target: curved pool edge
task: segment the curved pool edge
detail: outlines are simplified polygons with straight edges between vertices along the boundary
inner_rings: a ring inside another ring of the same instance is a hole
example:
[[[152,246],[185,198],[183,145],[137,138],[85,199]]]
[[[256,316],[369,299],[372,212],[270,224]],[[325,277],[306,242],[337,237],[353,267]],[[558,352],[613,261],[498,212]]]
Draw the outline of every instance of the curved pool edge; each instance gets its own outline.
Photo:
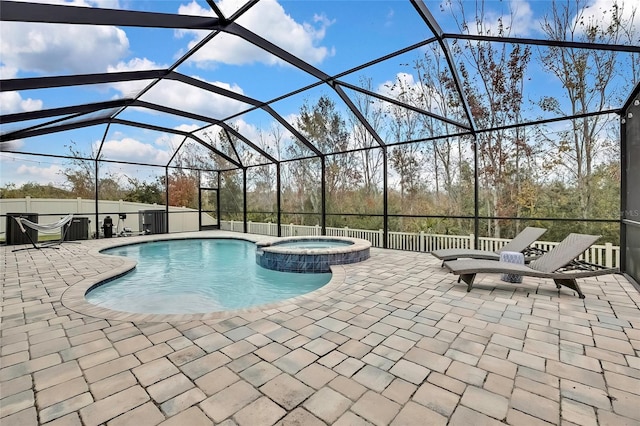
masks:
[[[252,238],[248,236],[239,237],[226,235],[214,236],[195,235],[191,236],[178,235],[173,237],[169,234],[156,235],[157,239],[146,235],[144,240],[136,239],[136,241],[116,241],[103,247],[91,247],[87,253],[97,257],[105,256],[121,258],[123,262],[120,266],[103,273],[82,280],[67,288],[61,295],[61,302],[64,307],[74,312],[92,317],[110,320],[137,322],[184,322],[198,320],[202,321],[220,319],[246,314],[256,313],[272,309],[277,309],[290,305],[316,301],[328,293],[338,289],[345,283],[346,273],[343,267],[336,265],[331,268],[332,277],[327,284],[311,292],[285,300],[238,309],[191,314],[154,314],[134,313],[114,310],[91,304],[85,299],[85,295],[89,290],[97,285],[107,282],[135,268],[137,262],[121,256],[103,254],[102,251],[113,248],[140,243],[173,240],[198,239],[237,239],[255,243],[260,237]]]
[[[372,246],[370,241],[357,238],[333,236],[293,236],[291,237],[272,237],[256,240],[256,245],[258,248],[267,249],[273,252],[286,253],[293,251],[299,252],[303,252],[311,254],[324,253],[345,253],[355,250],[353,249],[369,248]],[[277,247],[281,244],[288,242],[301,241],[306,241],[326,240],[335,240],[353,243],[349,245],[322,248],[303,248]]]

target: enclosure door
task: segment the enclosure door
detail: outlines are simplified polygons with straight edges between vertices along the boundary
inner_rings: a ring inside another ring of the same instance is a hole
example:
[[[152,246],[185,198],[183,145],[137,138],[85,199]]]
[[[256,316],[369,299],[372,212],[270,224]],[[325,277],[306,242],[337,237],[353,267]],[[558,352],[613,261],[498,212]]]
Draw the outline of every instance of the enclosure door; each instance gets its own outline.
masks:
[[[199,189],[199,230],[216,229],[220,229],[220,220],[218,212],[219,210],[219,194],[217,189],[211,188],[200,188]]]

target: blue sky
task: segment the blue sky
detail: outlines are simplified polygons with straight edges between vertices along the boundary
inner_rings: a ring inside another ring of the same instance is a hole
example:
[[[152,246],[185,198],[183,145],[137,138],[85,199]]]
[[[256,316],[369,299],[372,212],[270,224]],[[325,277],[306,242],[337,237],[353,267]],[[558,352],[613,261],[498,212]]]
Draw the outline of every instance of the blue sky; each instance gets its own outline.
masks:
[[[374,1],[323,0],[313,1],[263,0],[238,20],[240,24],[330,75],[336,74],[431,37],[430,33],[409,2],[404,0]],[[0,31],[0,73],[2,79],[167,68],[208,32],[199,31],[14,23],[3,22]],[[222,35],[215,38],[200,52],[178,68],[178,72],[265,102],[314,82],[313,78],[242,41],[229,35]],[[105,85],[0,93],[0,108],[4,114],[117,99],[133,95],[145,86],[146,81]],[[103,151],[105,158],[164,165],[182,137],[125,126],[114,126],[108,133]],[[175,82],[163,82],[144,95],[142,99],[190,112],[223,118],[246,109],[245,105]],[[485,19],[489,26],[495,26],[499,19],[511,26],[511,36],[542,38],[539,23],[551,4],[547,1],[506,0],[486,2]],[[25,157],[12,153],[0,153],[0,186],[10,182],[20,184],[31,181],[60,183],[59,169],[65,165],[61,160],[38,157]],[[103,136],[106,126],[97,126],[70,132],[16,141],[7,146],[17,151],[64,155],[69,152],[65,146],[73,140],[81,151],[88,153]],[[213,15],[205,1],[143,0],[50,0],[49,3],[63,3],[83,6],[198,15]],[[418,79],[407,65],[423,51],[415,51],[343,78],[349,82],[358,85],[358,76],[371,77],[373,90],[385,93],[385,86],[400,77],[410,86]],[[120,117],[183,130],[199,128],[203,123],[142,110],[131,110]],[[323,93],[337,101],[339,108],[345,108],[330,88],[325,86],[277,103],[274,108],[291,122],[305,100],[314,101]],[[271,125],[270,117],[255,112],[234,121],[248,136],[257,138],[259,133]],[[543,87],[548,90],[559,85],[532,60],[526,92],[533,95]],[[446,32],[459,32],[458,25],[442,2],[424,1]],[[589,0],[588,16],[598,16],[611,4],[611,0]],[[244,1],[223,0],[217,2],[224,12],[235,11]],[[25,124],[15,123],[1,126],[3,133]],[[123,173],[135,173],[136,167],[121,166],[117,169]],[[470,17],[474,2],[465,2]],[[531,117],[541,112],[532,110]]]

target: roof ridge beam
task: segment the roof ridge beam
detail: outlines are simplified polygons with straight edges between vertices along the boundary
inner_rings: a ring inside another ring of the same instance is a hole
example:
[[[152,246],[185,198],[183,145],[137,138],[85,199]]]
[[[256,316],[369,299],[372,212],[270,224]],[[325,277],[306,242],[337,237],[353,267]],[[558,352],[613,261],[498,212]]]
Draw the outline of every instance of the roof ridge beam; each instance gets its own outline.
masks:
[[[95,8],[66,5],[31,3],[3,0],[0,4],[1,9],[0,20],[5,21],[85,25],[104,25],[136,27],[207,30],[215,29],[221,21],[217,18],[197,16],[126,10]]]
[[[165,79],[177,81],[190,85],[195,86],[201,89],[227,97],[257,107],[264,105],[264,102],[249,97],[215,85],[206,81],[197,79],[175,71],[171,71],[166,74]]]
[[[406,104],[397,100],[360,87],[352,84],[341,81],[336,81],[340,85],[359,92],[393,104],[402,107],[409,109],[415,112],[420,113],[447,123],[467,130],[471,130],[468,125],[436,114],[408,104]]]
[[[10,123],[52,117],[66,115],[74,115],[72,114],[83,115],[107,109],[117,108],[131,104],[133,100],[128,98],[123,99],[78,105],[40,110],[23,112],[4,115],[0,115],[0,124]]]
[[[0,135],[0,142],[6,142],[17,139],[26,138],[55,133],[87,127],[95,125],[105,124],[109,123],[110,118],[106,117],[107,118],[101,118],[58,125],[59,126],[51,126],[35,128],[28,130],[20,130]]]
[[[232,134],[236,137],[241,140],[255,150],[264,157],[273,163],[277,164],[280,162],[276,158],[269,154],[261,148],[256,145],[243,135],[237,131],[231,126],[224,122],[220,122],[219,126],[226,130],[227,132]],[[230,139],[229,137],[229,142],[232,143]]]
[[[602,50],[635,53],[640,53],[640,46],[615,44],[580,42],[565,40],[551,40],[527,38],[480,35],[466,34],[446,33],[442,35],[442,39],[452,39],[478,41],[496,42],[501,43],[521,44],[534,45],[546,47],[574,48],[579,49]]]
[[[122,72],[82,74],[74,75],[39,77],[20,78],[0,80],[0,92],[42,89],[97,84],[113,83],[125,81],[133,81],[162,78],[170,71],[164,70],[127,71]]]
[[[220,120],[211,117],[193,113],[165,106],[150,102],[138,100],[135,100],[126,105],[130,107],[138,107],[151,109],[156,111],[178,116],[184,117],[213,124],[218,124]]]

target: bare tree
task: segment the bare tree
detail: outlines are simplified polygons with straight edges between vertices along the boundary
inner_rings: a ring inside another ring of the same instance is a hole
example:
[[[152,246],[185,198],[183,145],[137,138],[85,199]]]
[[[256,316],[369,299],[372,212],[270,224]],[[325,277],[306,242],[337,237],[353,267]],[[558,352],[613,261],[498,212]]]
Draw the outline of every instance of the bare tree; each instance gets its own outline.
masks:
[[[623,94],[615,92],[613,88],[615,79],[622,77],[631,86],[640,79],[640,55],[624,55],[614,51],[583,49],[570,49],[559,47],[550,47],[540,50],[540,61],[561,82],[564,92],[561,96],[544,96],[540,102],[541,109],[568,116],[604,110]],[[610,138],[602,137],[604,129],[613,124],[615,117],[607,116],[590,116],[571,120],[571,129],[560,132],[558,138],[545,138],[553,148],[549,167],[564,167],[577,191],[580,216],[585,219],[591,216],[594,202],[594,172],[604,154],[619,149],[616,141]],[[615,44],[639,42],[633,22],[636,11],[636,6],[627,15],[624,2],[613,1],[610,8],[591,13],[587,0],[553,1],[551,9],[542,22],[542,30],[552,40]]]
[[[106,172],[102,178],[99,172],[96,168],[96,160],[99,161],[102,156],[97,156],[97,150],[92,149],[90,153],[82,152],[78,147],[76,142],[72,141],[67,145],[70,155],[70,165],[60,172],[67,181],[67,185],[76,197],[91,199],[95,198],[96,194],[96,178],[98,175],[98,196],[103,199],[110,200],[117,200],[123,197],[125,191],[121,188],[120,177],[116,173]]]
[[[523,156],[530,156],[532,151],[520,132],[500,128],[508,124],[516,124],[520,122],[523,108],[523,83],[531,55],[530,47],[516,44],[494,43],[483,41],[470,41],[463,43],[454,43],[453,50],[462,59],[459,64],[460,73],[463,80],[463,90],[468,102],[474,119],[479,128],[496,129],[492,131],[479,133],[476,140],[479,160],[478,166],[482,188],[481,194],[484,199],[484,213],[488,216],[498,217],[516,215],[517,208],[512,189],[526,173],[520,160]],[[485,18],[485,1],[477,2],[471,20],[467,19],[464,4],[460,0],[457,4],[457,11],[451,9],[461,31],[484,35],[509,36],[511,29],[507,22],[513,22],[513,12],[505,19],[499,18],[494,28],[490,26]],[[497,218],[487,222],[487,234],[501,237],[501,221]]]
[[[349,144],[349,133],[344,120],[331,99],[322,95],[314,105],[305,102],[302,106],[296,122],[296,126],[303,136],[314,143],[319,150],[324,153],[339,153],[338,155],[325,155],[325,187],[328,201],[335,201],[338,194],[357,186],[361,180],[361,174],[353,160],[353,152],[348,152]],[[319,182],[321,178],[320,168],[307,168],[304,176],[312,179],[312,181]],[[315,203],[319,202],[316,198]]]
[[[423,175],[425,166],[423,145],[416,143],[402,143],[405,142],[419,139],[424,136],[424,128],[420,120],[420,113],[398,105],[393,104],[387,106],[386,112],[387,116],[387,140],[391,143],[401,142],[401,144],[393,147],[389,159],[392,170],[398,175],[403,213],[412,213],[412,202],[404,203],[406,197],[415,197],[420,187],[424,185]],[[398,101],[411,105],[415,105],[419,102],[417,98],[419,96],[411,80],[407,75],[400,74],[388,88],[391,95]]]
[[[364,187],[367,194],[372,195],[377,194],[381,187],[381,173],[383,166],[383,160],[382,151],[377,143],[361,122],[351,115],[350,120],[352,128],[352,135],[356,148],[370,148],[358,152],[359,160],[361,167],[362,178]],[[382,131],[384,110],[379,103],[360,93],[356,93],[354,97],[354,102],[356,106],[375,131],[379,133]],[[369,91],[373,90],[371,78],[360,78],[360,87]]]
[[[413,67],[418,77],[419,102],[417,106],[435,114],[462,122],[466,121],[459,94],[457,93],[451,72],[445,60],[442,50],[436,45],[432,45],[422,56],[413,62]],[[463,153],[470,142],[461,137],[444,137],[432,141],[430,150],[431,164],[430,171],[434,177],[435,203],[443,209],[442,213],[456,215],[462,214],[463,198],[468,195],[468,190],[464,191],[461,185],[461,171],[465,165],[469,166],[470,158]],[[433,117],[424,115],[421,119],[427,132],[426,136],[435,138],[445,135],[455,134],[461,130],[456,126]]]

